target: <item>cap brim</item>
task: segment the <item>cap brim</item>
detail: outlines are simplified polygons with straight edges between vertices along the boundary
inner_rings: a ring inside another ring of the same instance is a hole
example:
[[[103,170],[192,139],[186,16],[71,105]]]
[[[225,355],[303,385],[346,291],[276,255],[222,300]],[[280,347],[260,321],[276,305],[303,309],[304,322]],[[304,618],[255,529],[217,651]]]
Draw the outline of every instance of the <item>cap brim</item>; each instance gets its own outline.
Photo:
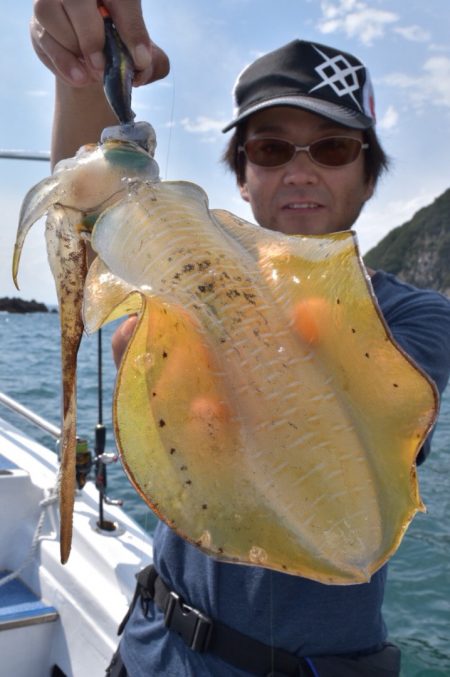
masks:
[[[371,128],[374,124],[374,120],[362,113],[358,113],[347,108],[341,107],[329,102],[307,96],[297,95],[295,96],[289,96],[279,97],[263,101],[256,104],[241,112],[235,119],[222,129],[223,134],[228,131],[243,121],[256,112],[272,107],[287,106],[299,108],[314,113],[350,128],[362,130]]]

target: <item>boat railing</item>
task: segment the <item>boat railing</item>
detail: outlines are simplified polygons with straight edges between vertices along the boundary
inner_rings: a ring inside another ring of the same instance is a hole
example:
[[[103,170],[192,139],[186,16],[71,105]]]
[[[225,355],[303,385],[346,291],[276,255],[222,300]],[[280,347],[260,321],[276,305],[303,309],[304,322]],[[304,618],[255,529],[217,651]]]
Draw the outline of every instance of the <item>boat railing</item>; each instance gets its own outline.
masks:
[[[117,454],[105,452],[103,445],[101,452],[96,454],[94,460],[88,448],[87,440],[77,437],[76,460],[76,474],[78,489],[83,487],[89,476],[92,466],[96,467],[95,478],[95,485],[99,492],[99,517],[98,526],[105,531],[111,531],[115,528],[114,524],[103,518],[103,503],[110,505],[122,506],[124,502],[120,499],[115,499],[106,495],[106,466],[119,460]],[[58,452],[62,430],[11,397],[0,391],[0,404],[26,419],[49,434],[57,440],[57,446]],[[96,425],[100,432],[104,432],[104,426]]]
[[[14,150],[0,149],[0,158],[3,159],[31,160],[38,161],[44,161],[48,162],[50,159],[50,151],[38,151]]]
[[[11,410],[25,418],[35,425],[49,434],[56,439],[59,440],[61,436],[61,429],[51,423],[45,419],[7,395],[1,392],[0,393],[0,403]]]

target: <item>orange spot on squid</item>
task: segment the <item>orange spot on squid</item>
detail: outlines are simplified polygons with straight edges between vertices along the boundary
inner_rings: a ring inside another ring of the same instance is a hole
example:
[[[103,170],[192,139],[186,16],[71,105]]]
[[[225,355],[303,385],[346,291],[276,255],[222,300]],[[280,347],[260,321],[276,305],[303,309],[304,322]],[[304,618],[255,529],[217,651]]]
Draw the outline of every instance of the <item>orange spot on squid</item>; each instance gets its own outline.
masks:
[[[228,406],[222,401],[214,397],[199,396],[192,400],[190,407],[190,417],[196,419],[200,419],[204,422],[208,423],[213,421],[218,422],[225,422],[229,420],[230,416],[230,412]]]
[[[313,297],[298,302],[294,307],[292,325],[294,329],[306,343],[313,345],[319,343],[323,335],[326,326],[327,318],[330,318],[331,312],[330,304],[325,299],[318,297]]]

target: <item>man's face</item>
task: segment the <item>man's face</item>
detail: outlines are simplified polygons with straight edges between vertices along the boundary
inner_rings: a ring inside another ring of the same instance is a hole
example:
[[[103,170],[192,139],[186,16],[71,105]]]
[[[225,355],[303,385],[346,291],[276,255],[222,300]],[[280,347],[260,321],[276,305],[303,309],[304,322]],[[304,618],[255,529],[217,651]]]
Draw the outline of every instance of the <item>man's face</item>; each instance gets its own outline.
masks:
[[[274,168],[265,168],[246,162],[245,183],[240,187],[241,197],[250,203],[255,218],[262,227],[288,234],[318,235],[349,229],[356,220],[364,203],[373,194],[373,183],[365,181],[363,151],[352,164],[341,167],[325,167],[315,164],[305,152],[300,152],[285,166]],[[246,139],[270,137],[288,140],[298,146],[306,146],[317,140],[332,136],[348,136],[362,140],[362,132],[344,127],[312,113],[291,107],[273,107],[252,115],[247,125]]]

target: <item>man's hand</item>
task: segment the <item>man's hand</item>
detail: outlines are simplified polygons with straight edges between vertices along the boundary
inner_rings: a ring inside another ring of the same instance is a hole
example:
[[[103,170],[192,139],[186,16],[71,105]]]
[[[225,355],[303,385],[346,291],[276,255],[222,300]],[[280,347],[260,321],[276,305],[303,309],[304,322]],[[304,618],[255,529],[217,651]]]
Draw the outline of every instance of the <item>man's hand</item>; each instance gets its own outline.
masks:
[[[100,81],[103,75],[104,63],[103,51],[104,41],[104,25],[97,6],[97,0],[34,0],[34,12],[30,25],[32,43],[37,54],[43,63],[59,78],[72,87],[81,87]],[[132,56],[136,70],[134,86],[143,85],[166,76],[169,70],[169,62],[167,54],[151,41],[143,19],[140,0],[103,0],[104,5],[110,14],[122,39],[127,46]]]
[[[137,316],[131,316],[126,320],[117,328],[112,337],[112,349],[114,361],[117,368],[119,367],[121,360],[133,333],[138,319]]]

